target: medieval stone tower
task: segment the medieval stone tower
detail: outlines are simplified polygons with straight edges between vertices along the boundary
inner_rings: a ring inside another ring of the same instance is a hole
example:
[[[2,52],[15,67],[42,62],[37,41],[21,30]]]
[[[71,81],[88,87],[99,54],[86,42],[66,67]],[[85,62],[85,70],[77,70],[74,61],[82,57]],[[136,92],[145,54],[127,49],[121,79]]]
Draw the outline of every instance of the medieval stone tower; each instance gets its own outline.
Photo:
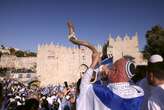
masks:
[[[109,35],[108,44],[107,53],[108,55],[112,55],[113,56],[113,60],[115,61],[120,58],[124,56],[130,56],[135,58],[135,61],[137,65],[139,64],[143,64],[146,62],[143,59],[142,53],[139,50],[138,43],[139,45],[138,40],[138,35],[136,32],[135,35],[131,37],[126,34],[124,37],[117,36],[116,39],[114,39],[110,36],[112,35]]]

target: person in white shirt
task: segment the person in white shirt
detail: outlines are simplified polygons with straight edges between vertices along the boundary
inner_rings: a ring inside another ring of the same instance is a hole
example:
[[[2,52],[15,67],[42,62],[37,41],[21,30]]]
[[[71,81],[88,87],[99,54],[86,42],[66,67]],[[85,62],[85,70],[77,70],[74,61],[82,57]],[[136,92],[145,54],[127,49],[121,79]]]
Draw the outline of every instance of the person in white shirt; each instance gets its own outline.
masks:
[[[141,110],[148,110],[148,99],[149,99],[151,95],[151,91],[153,90],[154,86],[150,85],[148,82],[147,77],[144,78],[140,81],[136,83],[144,90],[144,100],[142,104]],[[148,61],[148,64],[153,64],[158,63],[163,61],[163,58],[159,55],[157,54],[153,54],[155,55],[152,55]],[[146,67],[145,65],[145,69],[146,71]]]
[[[151,90],[151,95],[148,100],[148,110],[164,110],[164,65],[163,58],[161,56],[157,55],[153,55],[150,59],[150,61],[148,65],[148,69],[147,78],[149,84],[153,86],[153,88]],[[156,63],[153,63],[156,61],[154,60],[161,60]]]
[[[107,75],[110,81],[110,82],[107,86],[98,84],[91,84],[90,81],[93,72],[93,68],[89,68],[87,72],[84,75],[81,82],[80,91],[80,95],[78,99],[77,100],[77,110],[82,110],[80,109],[87,110],[140,110],[140,106],[142,102],[144,93],[142,89],[139,87],[134,85],[130,85],[130,84],[128,81],[130,80],[127,74],[125,69],[125,65],[127,61],[125,59],[121,59],[115,62],[114,65],[111,70],[106,66],[105,65],[102,69]]]
[[[96,66],[100,60],[100,55],[94,46],[90,45],[88,42],[79,40],[77,38],[75,35],[73,24],[70,22],[68,22],[69,33],[69,37],[68,37],[71,42],[75,44],[84,46],[89,48],[92,52],[92,62],[89,68],[83,76],[81,80],[80,89],[80,94],[77,100],[76,104],[77,110],[140,110],[140,106],[143,100],[144,91],[139,87],[134,85],[130,85],[129,81],[134,75],[135,67],[133,63],[123,58],[120,59],[115,62],[111,68],[110,68],[106,65],[102,65],[100,69],[102,74],[106,75],[107,78],[110,83],[107,85],[94,83],[93,85],[91,82],[92,75]]]

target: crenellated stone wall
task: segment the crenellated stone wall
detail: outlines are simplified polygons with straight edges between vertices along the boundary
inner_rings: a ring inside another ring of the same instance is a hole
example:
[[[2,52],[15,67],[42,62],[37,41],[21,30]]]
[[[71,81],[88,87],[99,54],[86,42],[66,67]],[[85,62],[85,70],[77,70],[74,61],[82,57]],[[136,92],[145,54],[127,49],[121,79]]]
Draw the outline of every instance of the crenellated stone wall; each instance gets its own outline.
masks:
[[[84,64],[89,65],[90,65],[91,61],[91,52],[88,48],[82,47],[78,48],[78,47],[71,48],[58,45],[48,44],[50,45],[46,44],[44,45],[38,46],[38,52],[37,59],[38,57],[37,66],[37,71],[39,78],[42,82],[42,85],[50,84],[54,83],[56,84],[60,83],[64,83],[64,81],[68,81],[69,83],[74,82],[78,81],[77,80],[80,76],[80,71],[84,71],[82,70],[80,70],[80,65]],[[101,50],[100,47],[99,45],[99,49]]]
[[[107,51],[108,55],[113,55],[113,60],[115,61],[122,57],[123,56],[131,56],[135,58],[135,61],[137,65],[146,64],[146,61],[143,60],[143,56],[141,52],[139,51],[138,40],[138,34],[136,33],[135,35],[131,37],[126,34],[124,37],[117,36],[115,39],[111,37],[113,36],[109,35],[108,43],[108,47]]]
[[[5,67],[10,68],[14,68],[19,69],[24,68],[28,69],[32,69],[36,68],[37,62],[37,57],[18,57],[11,55],[2,55],[0,59],[0,67],[5,68]]]
[[[0,67],[18,68],[25,68],[30,69],[34,67],[36,67],[37,74],[38,78],[41,82],[41,85],[64,83],[65,80],[69,83],[76,82],[79,78],[81,74],[85,69],[84,65],[85,65],[89,66],[91,62],[91,52],[89,49],[82,46],[79,49],[77,46],[71,47],[67,47],[50,43],[52,44],[43,44],[38,46],[37,55],[37,57],[19,57],[8,55],[1,56],[0,61]],[[136,65],[140,64],[138,65],[146,64],[146,61],[142,59],[142,54],[139,50],[138,44],[138,37],[137,32],[134,36],[130,36],[126,35],[122,37],[118,36],[114,39],[115,38],[110,35],[109,34],[107,53],[110,57],[112,54],[114,61],[115,61],[123,56],[131,56],[135,58]],[[102,46],[98,44],[97,48],[99,52],[102,52]]]
[[[76,82],[80,76],[81,71],[84,71],[84,68],[80,66],[84,64],[88,65],[89,66],[91,62],[91,51],[87,48],[83,47],[79,48],[75,47],[74,48],[66,47],[58,45],[52,43],[50,44],[43,44],[39,46],[38,45],[37,60],[37,72],[42,85],[64,83],[64,81],[68,81],[69,83],[74,82]],[[144,64],[146,63],[143,59],[138,47],[138,37],[137,32],[135,35],[131,37],[127,35],[123,37],[117,36],[115,39],[110,36],[109,35],[108,43],[109,41],[107,51],[108,55],[112,55],[114,60],[115,61],[125,55],[131,56],[135,58],[136,64]],[[102,46],[100,45],[96,47],[100,51],[98,52],[102,52]]]

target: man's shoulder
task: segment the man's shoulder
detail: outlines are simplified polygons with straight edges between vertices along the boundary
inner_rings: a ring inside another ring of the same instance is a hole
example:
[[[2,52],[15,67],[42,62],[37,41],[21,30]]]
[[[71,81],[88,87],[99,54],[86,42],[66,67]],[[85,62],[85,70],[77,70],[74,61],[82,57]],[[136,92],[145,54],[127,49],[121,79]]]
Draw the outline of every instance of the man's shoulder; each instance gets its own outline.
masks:
[[[103,104],[109,108],[114,108],[114,110],[121,110],[121,106],[124,105],[126,105],[124,109],[126,108],[126,110],[131,110],[132,108],[137,107],[140,105],[143,99],[143,95],[141,95],[135,94],[138,92],[134,89],[135,88],[130,86],[126,87],[126,85],[118,84],[120,85],[114,86],[115,85],[109,86],[108,84],[108,86],[97,84],[93,84],[93,87],[92,88],[96,98],[97,99],[103,103]],[[128,90],[128,89],[133,89],[129,91]],[[128,109],[127,108],[128,106]]]
[[[134,93],[136,93],[136,97],[144,96],[144,90],[139,86],[135,85],[131,85],[131,88],[135,89],[133,90],[137,92]]]
[[[136,85],[132,84],[131,84],[127,82],[128,83],[120,83],[116,84],[118,83],[111,85],[107,86],[112,90],[112,92],[116,94],[122,98],[128,99],[132,98],[141,97],[144,95],[144,92],[142,88]]]
[[[162,86],[158,86],[153,88],[151,94],[152,92],[150,99],[149,97],[149,101],[153,101],[156,102],[161,101],[159,102],[164,102],[164,88],[160,87]]]

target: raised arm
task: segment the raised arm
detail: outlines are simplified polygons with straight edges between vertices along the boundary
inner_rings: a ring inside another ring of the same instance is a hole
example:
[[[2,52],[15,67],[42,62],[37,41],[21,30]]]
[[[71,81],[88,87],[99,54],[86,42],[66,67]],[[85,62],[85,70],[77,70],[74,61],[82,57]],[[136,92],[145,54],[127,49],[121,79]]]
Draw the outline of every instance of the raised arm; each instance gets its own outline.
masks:
[[[69,21],[67,22],[69,34],[68,39],[69,37],[69,39],[73,44],[80,45],[87,47],[92,51],[92,65],[91,63],[90,68],[94,69],[100,59],[100,55],[94,46],[89,43],[89,42],[77,39],[76,35],[75,34],[75,30],[73,25],[71,21]]]
[[[69,33],[68,39],[69,37],[69,39],[73,44],[80,45],[87,47],[94,53],[98,53],[98,52],[95,47],[90,44],[89,42],[77,39],[76,35],[75,34],[75,30],[73,25],[71,21],[69,21],[67,22]]]
[[[92,51],[92,62],[89,69],[87,70],[83,77],[81,82],[80,89],[83,90],[87,89],[87,88],[86,86],[90,84],[90,81],[92,77],[93,71],[96,66],[98,63],[100,59],[100,55],[99,53],[94,46],[89,43],[89,42],[81,40],[78,39],[75,34],[75,30],[73,25],[71,21],[69,21],[67,22],[69,33],[68,39],[69,37],[69,39],[73,44],[80,45],[84,46],[88,48]]]

